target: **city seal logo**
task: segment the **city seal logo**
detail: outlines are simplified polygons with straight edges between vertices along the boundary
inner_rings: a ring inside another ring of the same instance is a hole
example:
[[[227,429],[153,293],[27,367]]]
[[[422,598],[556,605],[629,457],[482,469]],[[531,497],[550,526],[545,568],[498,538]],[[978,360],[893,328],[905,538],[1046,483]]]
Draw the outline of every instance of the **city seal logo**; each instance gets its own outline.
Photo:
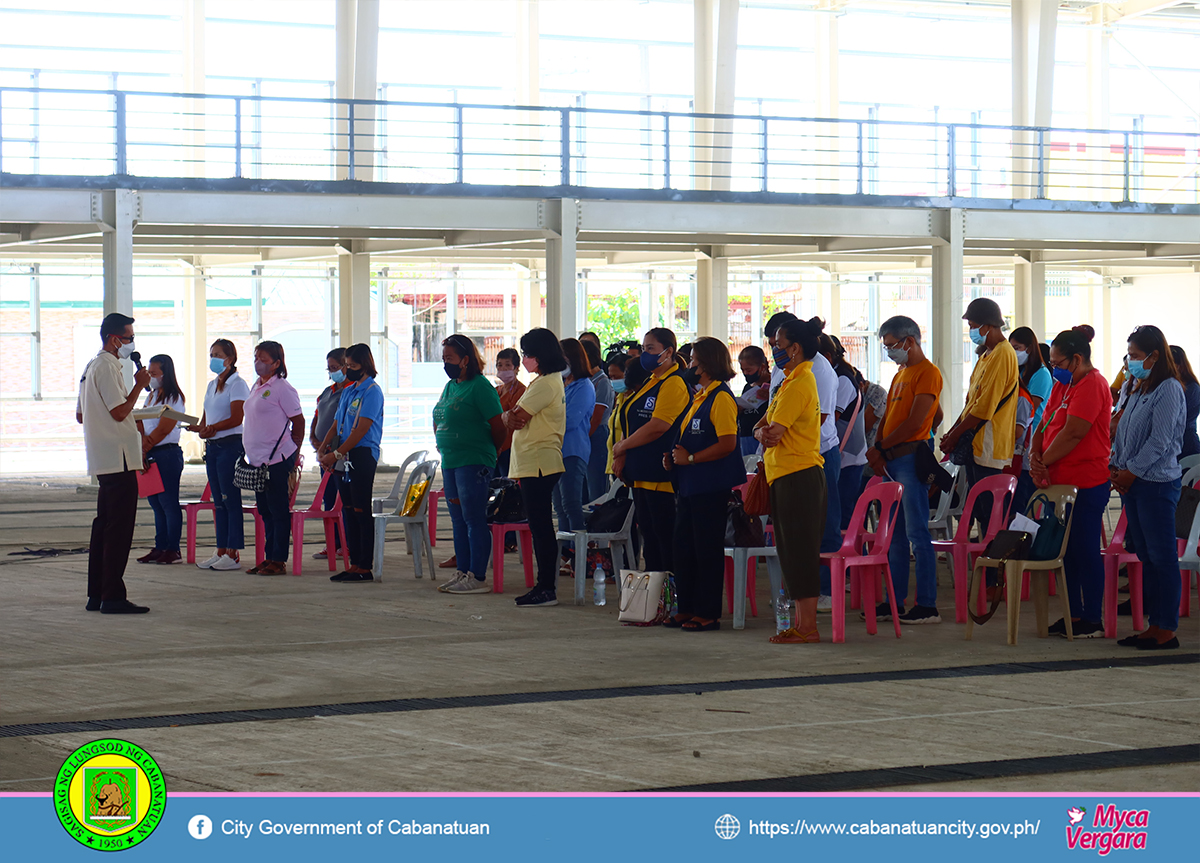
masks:
[[[105,739],[91,742],[75,750],[62,765],[55,780],[53,795],[55,810],[60,822],[70,835],[83,845],[99,850],[114,851],[133,847],[147,838],[160,823],[165,809],[166,792],[163,774],[152,757],[140,747],[123,740]]]

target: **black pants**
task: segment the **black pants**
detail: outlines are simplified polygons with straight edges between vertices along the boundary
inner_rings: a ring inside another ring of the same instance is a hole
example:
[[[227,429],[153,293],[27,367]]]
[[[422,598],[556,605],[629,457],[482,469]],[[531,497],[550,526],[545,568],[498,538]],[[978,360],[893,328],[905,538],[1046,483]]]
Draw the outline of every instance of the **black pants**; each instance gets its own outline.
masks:
[[[679,613],[712,620],[720,619],[722,611],[722,592],[724,577],[724,551],[729,491],[720,490],[686,497],[677,496],[673,553]]]
[[[329,473],[329,478],[324,491],[322,502],[322,509],[329,512],[334,506],[339,496],[339,479],[341,475],[338,471],[328,471],[322,467],[321,472],[322,477]],[[341,534],[335,530],[333,552],[341,549]]]
[[[295,464],[295,454],[268,468],[268,485],[266,491],[256,493],[256,506],[264,524],[265,541],[264,546],[264,561],[287,562],[291,537],[291,519],[288,477]]]
[[[96,517],[93,521],[89,549],[87,598],[103,601],[127,599],[123,576],[129,557],[134,531],[139,496],[136,471],[130,470],[98,476],[99,490]]]
[[[352,565],[370,571],[373,565],[374,531],[371,498],[378,461],[369,447],[356,447],[346,455],[351,469],[339,479],[340,494],[343,504],[343,518],[346,530],[346,545]]]
[[[537,587],[554,591],[559,567],[559,550],[552,515],[552,494],[563,473],[556,473],[548,476],[520,477],[520,483],[523,502],[526,510],[537,567]]]
[[[646,571],[675,572],[673,548],[675,535],[676,513],[675,495],[671,493],[634,488],[633,494],[636,516],[643,540],[643,553]],[[721,534],[723,543],[724,529],[722,525]]]

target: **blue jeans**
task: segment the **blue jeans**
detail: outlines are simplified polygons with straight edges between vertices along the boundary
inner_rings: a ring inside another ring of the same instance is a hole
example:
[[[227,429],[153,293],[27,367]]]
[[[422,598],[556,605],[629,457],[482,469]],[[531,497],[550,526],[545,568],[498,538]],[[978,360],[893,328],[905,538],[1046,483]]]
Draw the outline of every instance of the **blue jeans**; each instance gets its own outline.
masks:
[[[256,492],[256,505],[264,526],[264,561],[287,563],[291,541],[291,519],[288,477],[296,462],[296,453],[281,461],[268,467],[268,482],[266,491]]]
[[[158,466],[159,471],[165,490],[148,498],[155,520],[155,538],[154,547],[163,551],[179,552],[182,529],[182,512],[179,500],[180,480],[184,465],[183,451],[178,444],[167,444],[153,448],[148,454]]]
[[[588,503],[599,498],[608,490],[609,480],[606,471],[607,464],[609,431],[607,425],[601,424],[591,436],[591,450],[586,472],[586,491],[582,499],[582,503]]]
[[[1127,539],[1134,538],[1137,556],[1143,565],[1144,602],[1150,625],[1173,632],[1178,629],[1179,618],[1178,613],[1182,587],[1175,532],[1175,511],[1180,498],[1181,480],[1154,482],[1137,479],[1124,497],[1127,520]]]
[[[236,550],[244,549],[244,527],[242,505],[242,492],[233,482],[234,466],[244,453],[241,435],[208,440],[206,451],[206,470],[213,504],[217,547]]]
[[[937,592],[936,571],[936,556],[928,526],[930,514],[929,486],[919,479],[915,465],[915,452],[888,461],[887,468],[889,475],[903,486],[903,493],[893,532],[888,554],[888,559],[892,588],[898,607],[904,607],[908,595],[910,546],[916,562],[916,606],[936,607]]]
[[[486,514],[493,468],[477,464],[442,470],[445,496],[452,524],[454,548],[458,570],[472,575],[479,580],[485,579],[491,551],[491,533]]]
[[[760,445],[759,441],[752,436],[739,436],[740,452],[743,457],[749,455],[755,455]]]
[[[1024,514],[1029,501],[1037,490],[1028,470],[1022,470],[1018,480],[1017,486],[1013,502],[1013,507],[1012,512],[1015,514]]]
[[[1099,624],[1102,618],[1104,575],[1101,547],[1101,535],[1103,514],[1110,498],[1110,487],[1107,481],[1094,487],[1079,489],[1071,518],[1071,531],[1064,557],[1064,572],[1072,617]]]
[[[583,491],[587,478],[587,463],[581,456],[564,457],[564,472],[553,491],[553,505],[558,521],[558,528],[560,532],[581,530],[585,528],[583,509]]]
[[[863,482],[861,465],[845,466],[840,473],[838,494],[840,501],[841,514],[840,529],[848,530],[854,509],[857,504]]]
[[[820,547],[821,552],[837,551],[841,547],[843,538],[841,532],[841,506],[839,490],[841,467],[841,453],[837,444],[821,454],[824,460],[824,468],[827,490],[827,505],[825,526]],[[828,564],[823,564],[821,568],[821,595],[831,595],[831,573]]]

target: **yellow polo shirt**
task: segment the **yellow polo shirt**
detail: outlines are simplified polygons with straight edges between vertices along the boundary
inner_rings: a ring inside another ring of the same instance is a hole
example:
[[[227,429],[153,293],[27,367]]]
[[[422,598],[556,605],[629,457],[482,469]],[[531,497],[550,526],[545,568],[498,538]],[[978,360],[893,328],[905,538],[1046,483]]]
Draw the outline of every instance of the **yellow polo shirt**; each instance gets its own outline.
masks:
[[[774,394],[766,413],[767,423],[778,423],[786,428],[780,443],[773,447],[765,447],[763,459],[768,482],[772,483],[783,476],[816,466],[823,466],[824,461],[820,453],[821,429],[821,408],[811,360],[799,364],[789,372]]]
[[[660,419],[671,425],[687,409],[689,401],[689,389],[682,379],[677,375],[663,382],[658,394],[651,419]],[[633,402],[656,385],[662,379],[676,370],[677,365],[667,365],[655,371],[632,397],[626,399],[626,405]],[[634,487],[647,490],[674,493],[674,487],[671,482],[634,481]]]
[[[515,478],[545,476],[564,472],[562,449],[566,414],[563,378],[559,373],[539,374],[529,385],[516,405],[531,415],[528,425],[513,432],[509,476]]]
[[[984,467],[1002,468],[1010,464],[1014,455],[1017,405],[1018,400],[1016,389],[1020,375],[1015,350],[1006,339],[989,352],[978,358],[971,376],[967,400],[963,414],[988,421],[977,431],[973,443],[975,462]],[[1001,408],[998,404],[1012,393]]]

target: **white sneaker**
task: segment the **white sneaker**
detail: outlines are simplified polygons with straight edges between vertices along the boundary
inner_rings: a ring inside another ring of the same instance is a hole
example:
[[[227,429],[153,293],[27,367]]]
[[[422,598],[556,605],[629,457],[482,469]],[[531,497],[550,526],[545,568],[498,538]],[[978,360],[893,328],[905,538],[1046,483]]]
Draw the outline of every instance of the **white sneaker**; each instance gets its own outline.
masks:
[[[833,607],[832,602],[832,597],[828,595],[821,595],[818,597],[817,610],[819,612],[831,612]]]
[[[468,577],[466,573],[456,570],[453,576],[447,581],[437,586],[437,591],[445,593],[451,592],[451,588],[458,586],[463,580]]]
[[[467,573],[464,577],[446,585],[443,592],[451,594],[473,594],[488,593],[492,591],[487,585],[486,580],[478,580],[473,574]]]
[[[240,562],[227,555],[222,555],[218,562],[212,565],[211,569],[219,571],[232,571],[241,570],[242,566]]]
[[[223,557],[223,555],[217,554],[213,554],[211,557],[197,564],[197,567],[203,569],[212,569]]]

